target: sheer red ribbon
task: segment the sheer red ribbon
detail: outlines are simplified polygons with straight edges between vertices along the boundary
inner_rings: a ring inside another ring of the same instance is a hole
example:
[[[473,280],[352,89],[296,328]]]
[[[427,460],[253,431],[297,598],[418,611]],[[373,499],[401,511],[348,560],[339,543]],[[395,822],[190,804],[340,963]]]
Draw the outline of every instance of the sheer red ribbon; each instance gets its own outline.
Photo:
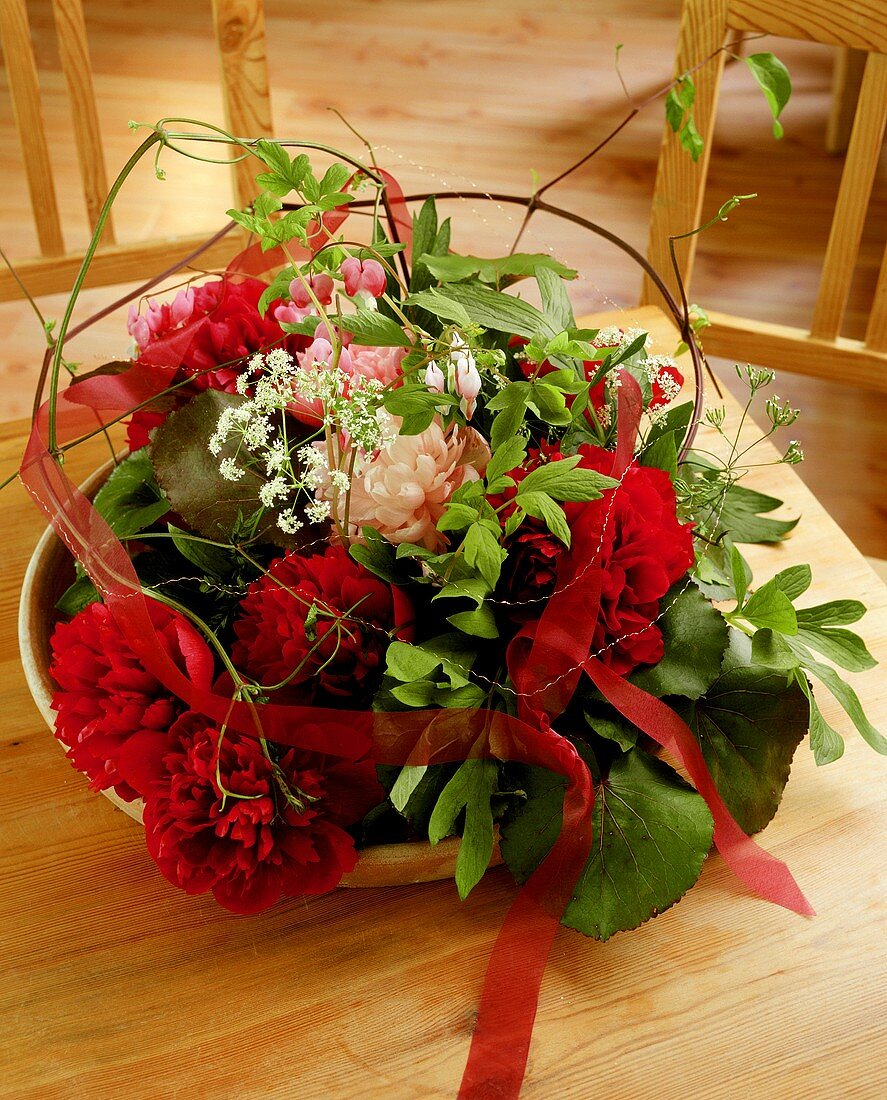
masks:
[[[518,698],[518,717],[480,708],[381,713],[237,701],[193,685],[158,641],[136,571],[123,545],[82,492],[68,478],[48,448],[48,402],[36,417],[22,463],[21,481],[95,584],[119,628],[148,671],[191,708],[240,733],[335,756],[357,758],[369,749],[379,764],[428,765],[480,757],[523,762],[563,775],[567,779],[561,831],[551,850],[516,895],[492,949],[459,1096],[463,1100],[517,1097],[522,1083],[543,975],[559,921],[591,851],[594,792],[590,773],[571,743],[552,729],[585,671],[615,707],[681,759],[715,816],[717,845],[734,872],[764,897],[800,912],[812,912],[785,867],[743,834],[721,801],[692,733],[667,706],[617,677],[589,655],[600,600],[599,529],[583,518],[575,527],[571,552],[562,556],[555,590],[538,621],[521,631],[508,648],[507,664]],[[139,363],[120,375],[98,375],[59,394],[56,423],[58,447],[65,447],[95,431],[96,417],[116,416],[154,398],[169,380],[167,374]],[[628,374],[623,374],[618,413],[618,437],[614,475],[620,478],[630,464],[641,411],[640,390]],[[390,203],[404,243],[409,243],[409,225],[399,187]],[[231,268],[258,274],[260,259],[247,249]]]

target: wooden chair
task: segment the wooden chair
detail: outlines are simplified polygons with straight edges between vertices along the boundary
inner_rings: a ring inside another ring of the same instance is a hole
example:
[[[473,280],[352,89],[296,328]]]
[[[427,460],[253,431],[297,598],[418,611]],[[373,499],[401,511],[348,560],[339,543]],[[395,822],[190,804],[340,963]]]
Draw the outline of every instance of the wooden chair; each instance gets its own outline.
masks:
[[[33,295],[69,290],[84,254],[66,251],[56,195],[25,0],[0,0],[0,35],[41,256],[15,262],[18,273]],[[223,97],[228,128],[237,135],[255,137],[272,133],[265,49],[263,0],[212,0],[212,13],[221,66]],[[59,52],[68,91],[86,210],[93,227],[109,189],[100,135],[82,0],[51,0]],[[117,243],[113,223],[108,223],[86,285],[105,285],[136,279],[165,267],[192,252],[206,235]],[[248,163],[233,165],[235,203],[247,204],[257,191]],[[204,255],[203,263],[222,264],[234,253],[238,243],[229,236]],[[20,288],[8,269],[0,269],[0,301],[22,297]]]
[[[701,335],[707,353],[824,378],[839,377],[844,381],[887,393],[887,251],[880,272],[865,339],[844,339],[840,333],[887,120],[887,14],[883,0],[695,0],[684,0],[676,67],[678,74],[694,67],[725,43],[745,32],[761,32],[863,51],[868,55],[822,271],[820,285],[809,331],[715,312],[709,314],[713,325]],[[704,221],[702,207],[724,58],[723,54],[696,73],[696,124],[705,141],[705,151],[695,165],[667,126],[656,177],[648,255],[655,268],[673,285],[668,243],[669,234],[686,232]],[[677,242],[676,253],[685,284],[691,286],[697,237]],[[641,300],[644,305],[659,304],[659,294],[649,280],[645,280]]]

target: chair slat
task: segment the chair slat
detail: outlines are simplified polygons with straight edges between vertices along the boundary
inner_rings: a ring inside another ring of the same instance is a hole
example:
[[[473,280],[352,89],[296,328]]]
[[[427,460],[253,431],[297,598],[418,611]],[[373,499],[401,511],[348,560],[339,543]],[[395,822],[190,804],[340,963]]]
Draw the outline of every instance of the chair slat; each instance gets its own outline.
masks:
[[[94,227],[108,190],[107,180],[84,17],[81,0],[53,0],[53,9],[61,62],[67,86],[85,201],[90,223]],[[113,244],[115,239],[110,217],[105,224],[102,243]]]
[[[871,54],[867,62],[825,258],[820,286],[810,332],[815,338],[830,339],[839,335],[848,297],[887,120],[887,54]]]
[[[64,245],[40,100],[39,81],[28,21],[25,0],[0,0],[0,36],[34,217],[41,253],[48,258],[64,254]]]
[[[839,337],[834,340],[821,340],[808,335],[803,329],[708,311],[711,327],[702,332],[702,341],[707,355],[727,358],[734,362],[746,362],[775,369],[830,380],[840,379],[841,383],[887,393],[887,353],[863,346],[861,341]]]
[[[729,0],[729,25],[732,29],[764,33],[869,51],[887,52],[887,21],[882,0]]]
[[[873,351],[887,352],[887,249],[885,249],[875,293],[865,339],[865,345]]]
[[[221,63],[224,104],[228,129],[238,137],[262,137],[272,135],[271,110],[266,53],[264,6],[261,0],[213,0],[213,13]],[[246,205],[256,196],[258,189],[254,178],[260,166],[253,157],[234,165],[235,194],[239,205]]]
[[[669,252],[669,235],[688,232],[700,224],[719,91],[725,58],[722,54],[694,74],[696,89],[694,113],[697,128],[704,141],[704,150],[695,164],[674,133],[666,126],[657,171],[651,216],[648,257],[657,272],[672,289],[676,285]],[[726,32],[727,0],[684,0],[675,73],[679,74],[698,64],[724,44]],[[697,236],[676,242],[675,252],[685,285],[689,285],[695,256]],[[645,275],[641,295],[641,305],[662,303],[658,291]]]

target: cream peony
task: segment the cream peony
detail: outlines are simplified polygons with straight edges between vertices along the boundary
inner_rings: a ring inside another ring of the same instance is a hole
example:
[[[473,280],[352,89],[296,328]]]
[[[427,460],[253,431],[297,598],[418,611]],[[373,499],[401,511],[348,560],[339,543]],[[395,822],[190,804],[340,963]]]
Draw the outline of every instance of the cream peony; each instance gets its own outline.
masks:
[[[479,480],[491,455],[488,445],[475,429],[453,426],[446,432],[437,420],[421,434],[398,437],[374,457],[359,460],[352,477],[349,519],[350,533],[357,536],[362,526],[373,526],[392,543],[412,543],[440,552],[445,546],[445,538],[435,527],[452,493],[465,482]]]

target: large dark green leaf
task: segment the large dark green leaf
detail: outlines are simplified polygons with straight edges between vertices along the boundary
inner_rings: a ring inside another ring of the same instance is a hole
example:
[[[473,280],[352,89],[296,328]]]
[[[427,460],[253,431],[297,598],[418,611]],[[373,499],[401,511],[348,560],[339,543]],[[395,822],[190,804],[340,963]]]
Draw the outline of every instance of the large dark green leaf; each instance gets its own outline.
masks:
[[[233,445],[226,445],[218,456],[211,455],[208,445],[223,410],[240,404],[245,398],[208,389],[171,415],[157,431],[152,449],[152,457],[155,475],[175,511],[198,533],[210,539],[227,541],[238,526],[255,515],[260,506],[257,495],[264,479],[254,471],[247,471],[239,481],[231,482],[220,476],[219,467],[221,460],[236,453]],[[268,511],[259,519],[257,531],[271,542],[283,544],[286,538],[276,525],[275,513]]]
[[[735,819],[747,833],[758,832],[772,819],[781,800],[795,750],[807,732],[809,717],[807,698],[796,683],[786,686],[786,675],[760,667],[737,666],[723,672],[703,697],[693,702],[675,701],[675,708],[695,733],[719,791]]]
[[[703,799],[663,762],[635,749],[617,758],[604,782],[596,786],[593,852],[574,890],[574,899],[567,909],[562,923],[603,941],[618,931],[632,929],[676,903],[696,881],[712,840],[713,822]],[[518,879],[524,881],[554,843],[561,826],[564,779],[541,769],[529,769],[523,785],[529,798],[523,806],[511,812],[501,824],[501,851],[506,862]]]
[[[665,655],[659,663],[634,674],[631,679],[639,687],[656,696],[679,695],[693,700],[705,693],[719,675],[728,634],[726,621],[694,584],[682,580],[662,600],[663,613],[658,622],[663,634]]]

